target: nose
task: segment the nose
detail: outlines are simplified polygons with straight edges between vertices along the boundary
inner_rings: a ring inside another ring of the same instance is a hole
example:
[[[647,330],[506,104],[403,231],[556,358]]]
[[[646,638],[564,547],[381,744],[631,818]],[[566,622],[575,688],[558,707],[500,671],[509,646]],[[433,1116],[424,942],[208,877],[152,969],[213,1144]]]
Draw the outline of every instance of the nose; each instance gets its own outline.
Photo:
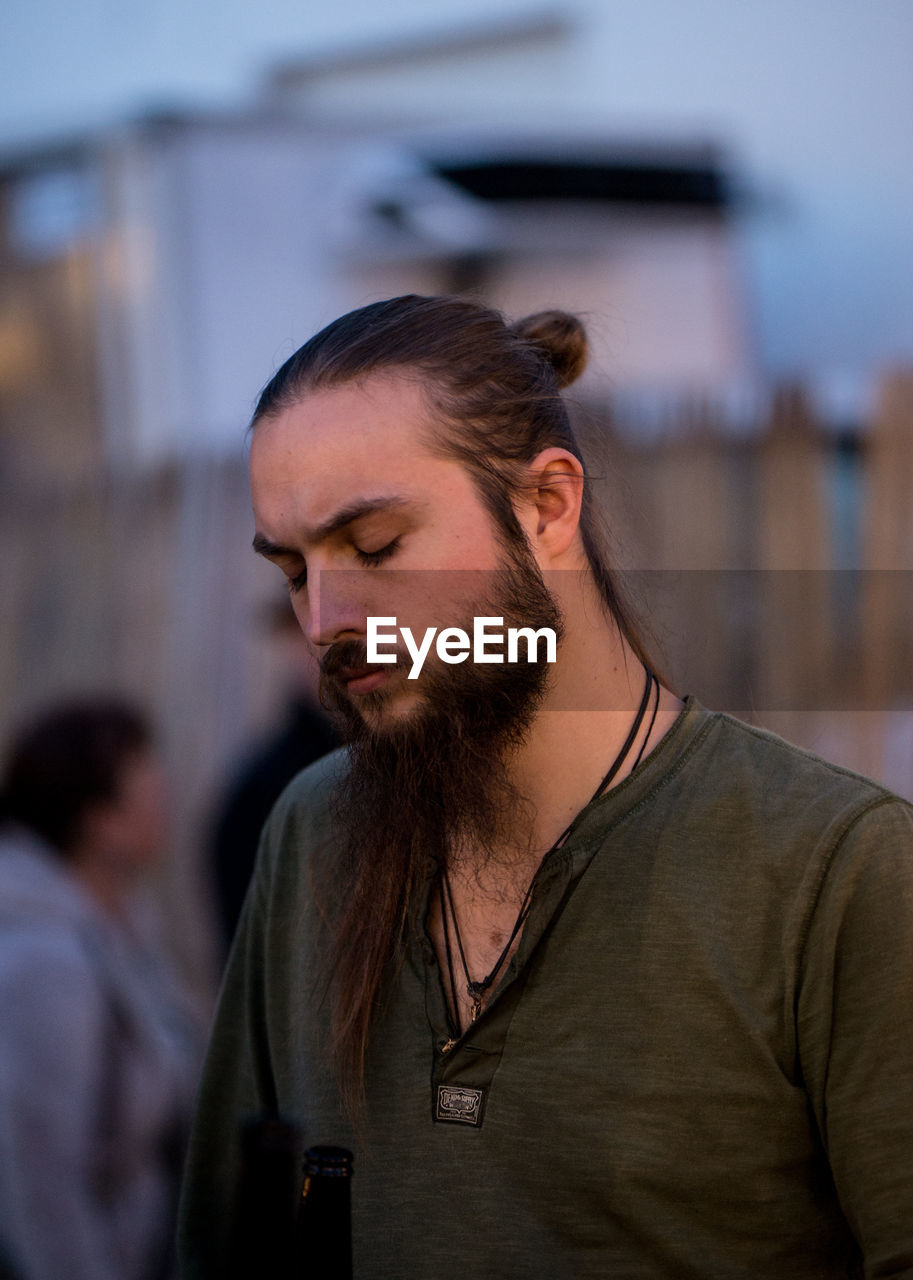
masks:
[[[364,572],[357,570],[315,570],[309,572],[305,617],[298,616],[307,639],[317,649],[325,648],[342,639],[365,638],[367,609],[364,597]]]

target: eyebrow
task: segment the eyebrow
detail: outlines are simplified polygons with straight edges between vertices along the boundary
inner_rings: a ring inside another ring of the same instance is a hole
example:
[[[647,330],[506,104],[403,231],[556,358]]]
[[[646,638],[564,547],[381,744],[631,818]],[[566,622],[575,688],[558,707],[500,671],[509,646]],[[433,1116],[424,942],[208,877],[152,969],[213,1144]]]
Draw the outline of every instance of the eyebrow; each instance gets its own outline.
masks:
[[[391,510],[411,505],[406,498],[398,496],[388,496],[372,499],[368,499],[349,504],[312,529],[306,530],[304,540],[311,543],[319,543],[345,527],[368,515],[381,511]],[[253,551],[267,557],[286,556],[300,556],[300,550],[274,543],[258,530],[252,541]]]

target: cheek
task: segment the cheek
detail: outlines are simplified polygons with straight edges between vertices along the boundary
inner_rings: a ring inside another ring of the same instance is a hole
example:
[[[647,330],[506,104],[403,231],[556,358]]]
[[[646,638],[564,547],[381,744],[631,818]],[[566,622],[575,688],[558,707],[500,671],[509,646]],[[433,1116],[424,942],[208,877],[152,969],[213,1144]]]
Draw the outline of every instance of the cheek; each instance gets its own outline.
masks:
[[[451,571],[484,572],[498,568],[503,556],[499,543],[489,525],[488,518],[484,511],[479,511],[467,516],[456,528],[451,527],[446,533],[438,552],[437,561],[441,567]]]
[[[396,616],[398,628],[410,627],[416,640],[421,639],[428,628],[441,629],[455,625],[464,626],[478,611],[479,601],[486,598],[486,589],[492,576],[488,571],[462,568],[404,571],[390,575],[390,581],[373,612],[375,616]]]
[[[142,850],[157,853],[165,843],[167,834],[169,801],[167,786],[162,772],[156,767],[135,775],[125,801],[124,807],[129,826],[137,844]]]
[[[343,633],[359,634],[365,631],[367,618],[371,616],[387,616],[396,613],[398,601],[414,593],[414,573],[395,570],[330,568],[310,573],[307,588],[292,595],[292,604],[296,619],[309,645],[316,653],[333,638]]]
[[[305,589],[296,593],[290,593],[289,598],[293,614],[303,636],[307,636],[307,625],[310,613],[309,591]]]

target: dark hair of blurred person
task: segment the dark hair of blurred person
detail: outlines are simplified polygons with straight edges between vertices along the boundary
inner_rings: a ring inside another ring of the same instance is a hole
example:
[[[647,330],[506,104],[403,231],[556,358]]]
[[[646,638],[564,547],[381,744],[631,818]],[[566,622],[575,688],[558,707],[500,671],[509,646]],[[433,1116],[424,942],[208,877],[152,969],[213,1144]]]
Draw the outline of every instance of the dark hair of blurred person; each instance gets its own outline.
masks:
[[[0,1237],[22,1280],[154,1280],[172,1275],[171,1240],[178,1171],[196,1072],[199,1039],[190,1007],[162,956],[140,883],[164,852],[166,807],[162,773],[145,718],[131,705],[110,697],[58,706],[24,726],[10,744],[0,797],[0,1185]]]
[[[163,795],[160,771],[153,754],[150,728],[138,711],[123,703],[113,701],[75,704],[56,710],[28,727],[18,739],[11,754],[0,799],[0,818],[12,819],[35,832],[80,871],[94,879],[108,904],[117,907],[116,886],[157,856],[163,841]],[[98,876],[98,862],[114,871],[114,886]],[[105,857],[109,845],[116,850],[113,861]]]

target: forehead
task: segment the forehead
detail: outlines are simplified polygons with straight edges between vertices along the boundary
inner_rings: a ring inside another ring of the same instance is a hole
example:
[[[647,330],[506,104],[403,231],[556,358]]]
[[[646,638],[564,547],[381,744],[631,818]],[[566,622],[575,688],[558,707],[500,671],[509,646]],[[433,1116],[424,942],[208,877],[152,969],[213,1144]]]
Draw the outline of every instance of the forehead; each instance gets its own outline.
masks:
[[[346,502],[387,493],[424,500],[433,495],[451,501],[466,491],[469,482],[464,469],[454,462],[434,456],[427,437],[433,416],[419,382],[401,375],[384,374],[334,388],[313,392],[275,417],[261,422],[254,428],[250,454],[251,487],[255,514],[268,525],[281,516],[315,525]]]

